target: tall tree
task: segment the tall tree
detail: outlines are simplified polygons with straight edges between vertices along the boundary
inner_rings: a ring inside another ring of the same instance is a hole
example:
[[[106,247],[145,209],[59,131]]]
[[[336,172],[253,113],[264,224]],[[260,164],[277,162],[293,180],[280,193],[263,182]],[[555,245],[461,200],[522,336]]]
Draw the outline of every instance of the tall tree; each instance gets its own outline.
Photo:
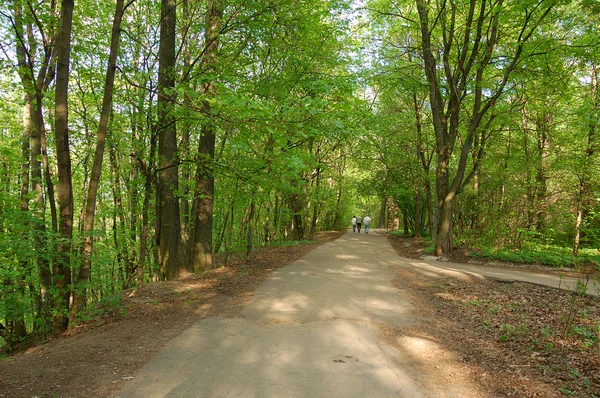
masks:
[[[468,173],[467,163],[475,142],[479,143],[481,156],[487,140],[489,126],[494,119],[493,110],[498,100],[502,97],[509,79],[519,64],[527,44],[557,2],[553,1],[543,1],[518,5],[505,5],[503,0],[495,0],[491,2],[473,0],[463,3],[446,3],[434,5],[423,0],[415,0],[419,17],[423,66],[429,86],[429,96],[434,129],[436,137],[436,189],[440,220],[435,249],[437,256],[449,252],[452,246],[452,204],[461,188],[474,176],[480,163],[477,158]],[[457,141],[460,142],[458,165],[452,178],[451,164]],[[463,112],[469,114],[468,123],[464,123]],[[505,24],[506,18],[512,18],[511,27]],[[496,57],[502,57],[504,62],[497,64]],[[498,53],[499,48],[503,54]]]
[[[83,243],[81,249],[81,263],[78,274],[71,309],[70,317],[73,322],[77,314],[84,305],[86,297],[84,284],[89,280],[91,265],[91,258],[93,247],[93,234],[97,197],[101,174],[110,111],[112,106],[113,90],[117,66],[116,62],[119,50],[122,17],[125,9],[124,0],[117,0],[115,9],[109,53],[109,57],[106,74],[103,99],[97,134],[97,141],[88,189],[84,212],[83,229]]]
[[[71,48],[71,34],[74,4],[74,0],[62,0],[58,31],[56,41],[56,65],[55,108],[55,135],[58,176],[59,222],[59,240],[57,244],[58,257],[53,271],[54,281],[54,288],[56,292],[55,314],[53,324],[53,333],[58,334],[64,331],[68,326],[68,307],[70,299],[70,289],[71,278],[70,255],[72,241],[74,208],[70,149],[69,142],[68,88],[69,84],[69,71]]]
[[[214,165],[216,132],[214,123],[211,119],[211,107],[210,102],[215,93],[212,80],[208,78],[202,85],[204,122],[202,126],[198,152],[198,167],[196,177],[196,184],[194,207],[195,230],[193,234],[192,255],[192,267],[196,272],[212,268],[213,264],[212,255],[214,196]],[[205,20],[205,45],[202,63],[209,75],[214,73],[213,69],[217,60],[217,54],[223,15],[223,6],[220,0],[207,0],[207,8]]]
[[[181,228],[179,204],[179,200],[176,195],[178,191],[178,167],[176,121],[174,113],[175,91],[176,39],[176,27],[177,15],[176,10],[177,0],[162,0],[161,9],[159,56],[158,93],[158,122],[159,136],[158,155],[160,159],[160,168],[158,174],[157,199],[158,226],[157,230],[160,270],[162,278],[169,280],[176,279],[185,264],[182,251]]]

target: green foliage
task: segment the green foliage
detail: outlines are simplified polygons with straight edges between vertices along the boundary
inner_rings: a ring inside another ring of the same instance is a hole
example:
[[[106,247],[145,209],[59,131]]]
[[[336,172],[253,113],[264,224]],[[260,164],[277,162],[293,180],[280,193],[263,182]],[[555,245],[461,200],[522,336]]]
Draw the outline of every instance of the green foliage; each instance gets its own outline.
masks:
[[[122,316],[126,315],[127,308],[128,306],[123,303],[123,296],[120,294],[115,294],[113,295],[105,296],[97,302],[87,307],[78,314],[78,319],[83,322],[97,321],[103,316]]]
[[[500,328],[501,335],[499,337],[499,342],[505,342],[511,340],[516,341],[520,340],[523,336],[528,335],[530,332],[529,328],[523,324],[516,325],[508,324],[502,324]]]
[[[475,257],[491,258],[514,263],[534,263],[548,265],[558,267],[574,267],[583,264],[590,264],[596,267],[600,267],[600,254],[597,254],[597,250],[589,249],[581,249],[580,253],[578,257],[572,257],[571,248],[551,245],[538,245],[531,243],[522,248],[513,250],[505,249],[494,250],[490,248],[485,248],[478,252],[472,252],[471,255]]]

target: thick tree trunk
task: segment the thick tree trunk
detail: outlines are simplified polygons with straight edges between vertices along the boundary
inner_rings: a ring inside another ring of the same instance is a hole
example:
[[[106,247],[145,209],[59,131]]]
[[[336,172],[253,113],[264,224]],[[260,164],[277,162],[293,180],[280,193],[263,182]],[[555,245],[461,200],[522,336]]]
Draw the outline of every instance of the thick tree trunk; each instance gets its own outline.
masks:
[[[175,118],[173,112],[175,96],[171,91],[175,86],[176,46],[176,0],[162,0],[160,29],[158,101],[159,145],[158,154],[160,158],[160,168],[158,176],[158,201],[157,205],[158,225],[157,235],[161,278],[167,280],[172,280],[179,276],[184,264],[182,253],[181,230],[179,200],[176,196],[179,187],[178,180],[177,138]]]
[[[299,194],[293,194],[290,198],[289,202],[292,215],[292,239],[299,241],[305,239],[305,230],[302,213],[304,208],[301,200]]]
[[[70,257],[73,227],[73,201],[72,178],[68,124],[68,91],[72,20],[74,5],[74,0],[61,0],[61,9],[60,24],[56,41],[56,57],[57,63],[55,101],[55,135],[58,176],[59,222],[59,240],[57,244],[58,257],[53,271],[55,295],[56,300],[54,311],[53,330],[54,334],[59,334],[67,329],[69,320],[68,311],[70,292],[69,288],[71,281]]]
[[[195,227],[194,238],[192,250],[192,265],[195,272],[213,268],[212,249],[214,186],[214,162],[216,134],[215,127],[211,120],[207,120],[202,127],[199,150],[199,162],[197,176],[197,183],[194,203],[195,215],[194,213]],[[205,19],[205,48],[203,63],[209,68],[215,68],[216,59],[223,14],[223,6],[220,0],[207,0],[207,11]],[[202,89],[203,94],[209,98],[215,95],[213,85],[210,81],[203,84]],[[203,104],[203,110],[207,118],[211,113],[211,107],[207,99]]]
[[[440,216],[440,223],[435,248],[435,255],[440,256],[451,251],[452,247],[452,200],[444,200],[441,207]]]
[[[97,194],[100,182],[109,117],[112,105],[113,90],[116,71],[116,62],[118,54],[122,19],[124,7],[124,0],[117,0],[113,22],[108,64],[105,81],[104,93],[97,135],[97,141],[85,206],[83,225],[83,243],[81,249],[81,263],[76,282],[70,316],[71,322],[75,321],[76,316],[86,303],[86,292],[83,286],[89,280],[91,269],[91,257],[93,249],[93,233]]]

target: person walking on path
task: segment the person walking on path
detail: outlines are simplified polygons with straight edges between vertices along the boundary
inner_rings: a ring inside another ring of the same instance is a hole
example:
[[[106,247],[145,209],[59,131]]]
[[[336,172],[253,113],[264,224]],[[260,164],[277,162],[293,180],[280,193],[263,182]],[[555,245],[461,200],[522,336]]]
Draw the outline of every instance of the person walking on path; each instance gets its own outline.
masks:
[[[359,214],[356,218],[356,222],[358,231],[359,234],[361,232],[361,228],[363,220],[361,216]]]
[[[357,221],[356,216],[353,216],[352,220],[351,221],[353,232],[356,232]]]
[[[365,233],[368,234],[369,232],[370,222],[371,224],[371,219],[368,215],[364,217],[363,221],[365,228]]]

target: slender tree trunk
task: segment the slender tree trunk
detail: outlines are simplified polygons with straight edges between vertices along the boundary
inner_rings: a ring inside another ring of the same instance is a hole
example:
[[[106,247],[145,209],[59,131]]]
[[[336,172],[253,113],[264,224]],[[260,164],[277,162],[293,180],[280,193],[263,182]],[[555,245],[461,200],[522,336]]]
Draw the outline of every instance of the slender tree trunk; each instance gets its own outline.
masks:
[[[588,139],[584,163],[583,161],[584,169],[580,176],[580,180],[579,189],[577,195],[577,212],[575,228],[575,233],[572,254],[578,256],[582,234],[582,226],[590,211],[590,206],[593,199],[590,194],[590,183],[592,171],[590,169],[590,165],[594,164],[595,147],[597,149],[597,132],[599,123],[597,118],[590,117],[588,132]],[[599,74],[600,72],[598,66],[594,64],[592,67],[591,96],[593,105],[593,109],[597,115],[600,108]]]
[[[160,169],[158,177],[158,201],[157,205],[158,221],[158,243],[161,278],[167,280],[172,280],[178,277],[184,266],[184,260],[182,254],[181,228],[179,204],[179,199],[175,196],[179,186],[178,181],[177,138],[175,117],[173,113],[175,96],[171,92],[175,85],[176,47],[176,0],[162,0],[160,31],[159,58],[158,117],[160,129],[158,154],[160,158]]]
[[[182,164],[182,177],[183,183],[181,200],[182,226],[182,236],[185,250],[185,254],[189,252],[190,241],[190,231],[192,228],[192,221],[190,201],[190,196],[192,192],[191,169],[191,162],[186,162]],[[191,152],[190,149],[190,124],[189,120],[191,115],[188,111],[191,102],[188,95],[185,95],[183,99],[183,109],[184,115],[181,119],[181,143],[179,153],[183,160],[189,160]],[[182,47],[184,71],[189,71],[191,67],[191,58],[189,48],[189,40],[186,36],[183,40]],[[182,9],[183,29],[185,32],[189,31],[191,23],[189,12],[189,0],[182,0]]]
[[[386,228],[386,223],[387,205],[388,199],[384,197],[381,201],[380,207],[379,218],[379,223],[378,227],[381,228]]]
[[[111,147],[109,151],[110,165],[110,170],[112,177],[111,184],[115,211],[119,221],[115,230],[115,247],[120,263],[124,268],[124,275],[122,288],[125,289],[129,288],[130,284],[134,277],[134,267],[128,260],[127,238],[125,233],[126,227],[125,213],[121,191],[121,185],[119,164],[117,160],[117,154],[115,148]],[[123,231],[120,235],[118,230]]]
[[[254,229],[254,225],[255,207],[256,209],[255,200],[255,190],[253,190],[251,196],[250,207],[250,211],[248,219],[247,239],[246,250],[246,263],[248,262],[251,253],[253,249],[253,245],[254,235],[253,237]]]
[[[314,188],[316,191],[316,198],[314,202],[312,218],[311,219],[311,223],[309,235],[309,240],[313,240],[315,235],[317,231],[317,227],[319,215],[319,208],[320,208],[319,204],[320,202],[319,198],[320,182],[321,168],[322,167],[318,166],[316,172],[316,179]]]
[[[42,175],[40,161],[43,145],[42,134],[43,124],[41,99],[43,90],[48,88],[44,84],[50,63],[51,51],[44,51],[45,57],[39,71],[37,81],[33,71],[33,62],[36,58],[34,47],[35,39],[32,33],[31,25],[27,25],[27,38],[23,24],[23,1],[14,1],[14,25],[16,40],[16,50],[18,65],[18,71],[25,93],[26,106],[25,111],[29,113],[23,116],[28,123],[24,123],[28,131],[27,142],[22,143],[28,147],[29,166],[31,181],[31,193],[33,206],[29,207],[29,201],[27,201],[27,211],[31,214],[34,243],[38,254],[37,261],[40,289],[37,298],[37,309],[35,329],[45,331],[50,320],[48,293],[52,283],[50,264],[46,255],[47,249],[47,238],[45,224],[45,202],[43,192]],[[45,50],[49,50],[53,43],[50,39]],[[28,51],[25,46],[27,39],[31,45]],[[55,218],[52,226],[56,225]],[[47,163],[47,155],[45,159]]]
[[[53,324],[53,334],[59,334],[67,329],[69,320],[68,316],[71,276],[70,260],[73,226],[73,201],[72,178],[68,124],[68,91],[72,20],[74,5],[74,0],[61,0],[61,9],[60,24],[56,41],[56,58],[57,62],[55,104],[55,131],[56,155],[58,172],[59,226],[59,241],[57,245],[58,257],[54,269],[54,288],[56,292],[55,312]]]
[[[31,95],[26,94],[26,99],[23,111],[23,123],[22,152],[21,179],[20,198],[21,204],[20,209],[24,225],[28,227],[29,200],[28,196],[29,192],[30,172],[31,168],[30,159],[31,114],[31,103],[30,99]],[[12,340],[21,341],[27,336],[27,332],[25,324],[25,313],[24,302],[25,288],[24,290],[26,272],[29,268],[28,256],[20,259],[20,265],[21,281],[13,281],[15,290],[19,293],[21,299],[15,300],[10,318],[12,319]],[[30,239],[28,234],[22,234],[22,239],[26,241]]]
[[[100,182],[109,117],[112,105],[113,90],[116,71],[116,61],[118,56],[122,17],[124,8],[124,0],[117,0],[113,22],[108,64],[105,81],[104,94],[97,135],[97,141],[85,206],[83,228],[83,243],[81,249],[81,263],[74,292],[70,316],[70,321],[74,322],[79,310],[83,308],[86,300],[86,293],[84,285],[90,279],[91,265],[91,257],[93,249],[93,233],[97,194]]]
[[[276,190],[274,201],[275,199],[274,205],[274,209],[273,214],[274,212],[273,221],[273,235],[272,240],[276,241],[279,239],[280,233],[279,223],[280,217],[280,211],[279,207],[280,207],[279,195],[277,191]]]
[[[415,190],[415,220],[414,225],[415,223],[414,238],[421,238],[421,233],[422,227],[421,223],[422,217],[422,201],[420,189],[417,187]]]
[[[146,263],[146,259],[148,255],[147,248],[147,244],[150,230],[149,225],[150,200],[152,195],[153,177],[154,173],[157,136],[153,131],[151,131],[150,142],[149,160],[145,168],[143,163],[141,163],[141,169],[143,170],[145,178],[144,187],[144,198],[142,208],[141,210],[142,216],[140,232],[140,245],[137,269],[137,287],[142,286],[144,282],[144,272]]]
[[[218,253],[225,239],[225,232],[228,230],[233,230],[233,225],[230,228],[227,228],[229,220],[231,216],[231,221],[232,225],[234,221],[234,215],[236,198],[238,193],[239,183],[239,179],[236,179],[236,182],[232,197],[231,204],[226,210],[222,228],[215,246],[215,253]]]
[[[215,144],[216,136],[215,127],[211,120],[207,120],[202,127],[199,149],[199,162],[197,176],[197,183],[194,203],[195,215],[194,213],[195,225],[194,240],[192,250],[192,261],[194,272],[213,268],[212,249],[214,186],[214,170],[213,166],[215,151]],[[220,0],[207,0],[207,10],[205,22],[205,41],[204,64],[210,69],[215,67],[223,14],[223,6]],[[212,82],[208,81],[202,85],[202,93],[209,98],[214,96],[214,88]],[[211,114],[211,107],[209,101],[205,100],[203,104],[204,112],[207,117]]]
[[[551,119],[551,115],[546,111],[539,115],[537,122],[538,142],[538,153],[536,173],[536,200],[535,223],[534,228],[539,234],[543,234],[546,222],[546,211],[548,206],[547,167],[550,137]]]

